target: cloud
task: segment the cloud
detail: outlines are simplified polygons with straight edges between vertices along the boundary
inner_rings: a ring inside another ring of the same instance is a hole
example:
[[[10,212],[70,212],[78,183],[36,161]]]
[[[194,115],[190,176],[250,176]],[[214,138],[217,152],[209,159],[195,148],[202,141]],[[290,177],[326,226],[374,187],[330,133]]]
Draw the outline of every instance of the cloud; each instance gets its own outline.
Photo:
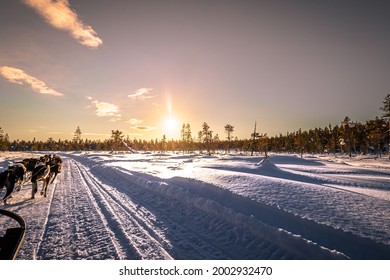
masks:
[[[133,125],[137,125],[142,123],[143,121],[144,120],[140,120],[133,118],[125,122],[130,124]]]
[[[10,82],[22,85],[29,85],[36,92],[42,94],[50,95],[55,96],[62,96],[63,94],[55,90],[50,88],[42,81],[34,77],[29,75],[23,71],[23,70],[11,67],[6,66],[2,66],[1,68],[0,66],[0,74]]]
[[[149,126],[137,126],[133,127],[130,127],[133,129],[143,131],[151,131],[156,129],[155,127]]]
[[[94,107],[96,110],[96,115],[99,117],[111,117],[110,121],[117,121],[121,119],[121,117],[120,110],[118,106],[113,104],[101,101],[96,100],[91,97],[87,97],[88,100],[90,100],[90,107]]]
[[[134,99],[148,99],[156,97],[151,95],[150,96],[150,92],[154,89],[150,88],[138,88],[133,94],[129,94],[128,97]]]
[[[141,123],[143,123],[143,120],[141,120],[134,118],[132,118],[129,120],[125,122],[128,123],[132,125],[132,129],[140,131],[145,132],[151,131],[156,129],[155,127],[151,126],[140,126]],[[131,134],[134,135],[139,135],[137,134]]]
[[[97,48],[102,44],[102,40],[98,37],[96,33],[91,26],[85,25],[78,17],[77,13],[70,8],[68,0],[24,0],[25,4],[32,8],[40,15],[45,19],[47,23],[58,29],[66,31],[75,39],[80,43],[86,46],[93,48]]]

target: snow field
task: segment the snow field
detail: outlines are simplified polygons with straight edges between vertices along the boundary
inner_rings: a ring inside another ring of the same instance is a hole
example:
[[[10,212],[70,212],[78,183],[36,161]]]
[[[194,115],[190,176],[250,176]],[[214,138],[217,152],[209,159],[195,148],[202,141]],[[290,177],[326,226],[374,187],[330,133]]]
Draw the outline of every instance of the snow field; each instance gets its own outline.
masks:
[[[31,192],[31,184],[26,185],[20,193],[15,193],[11,205],[1,207],[15,212],[26,219],[28,227],[25,241],[19,254],[18,259],[237,259],[390,259],[389,236],[390,230],[389,169],[387,164],[367,165],[359,162],[352,165],[331,161],[327,158],[308,158],[302,159],[292,156],[273,155],[269,160],[244,155],[224,156],[212,156],[140,153],[111,155],[104,153],[63,153],[63,170],[53,185],[49,185],[49,196],[45,198],[39,196],[34,200],[29,199]],[[0,159],[0,168],[6,168],[8,160],[22,155],[15,154]]]

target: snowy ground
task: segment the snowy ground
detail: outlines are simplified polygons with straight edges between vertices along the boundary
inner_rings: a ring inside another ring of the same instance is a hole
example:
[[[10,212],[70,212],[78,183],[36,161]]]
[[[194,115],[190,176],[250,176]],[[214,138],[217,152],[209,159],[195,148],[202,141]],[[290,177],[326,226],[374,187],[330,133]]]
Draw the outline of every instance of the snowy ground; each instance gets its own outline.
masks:
[[[31,194],[31,184],[25,185],[21,191],[15,193],[10,205],[0,205],[0,208],[16,212],[26,220],[29,228],[17,259],[204,259],[390,259],[390,163],[384,159],[357,157],[352,159],[320,156],[307,156],[302,159],[293,155],[272,155],[268,161],[261,156],[233,155],[220,155],[216,156],[148,153],[112,155],[92,152],[88,153],[60,153],[64,161],[62,173],[50,187],[46,198],[39,196],[34,200],[29,199]],[[0,172],[4,171],[10,162],[39,155],[28,153],[0,153]],[[7,219],[0,217],[0,235],[12,224]]]

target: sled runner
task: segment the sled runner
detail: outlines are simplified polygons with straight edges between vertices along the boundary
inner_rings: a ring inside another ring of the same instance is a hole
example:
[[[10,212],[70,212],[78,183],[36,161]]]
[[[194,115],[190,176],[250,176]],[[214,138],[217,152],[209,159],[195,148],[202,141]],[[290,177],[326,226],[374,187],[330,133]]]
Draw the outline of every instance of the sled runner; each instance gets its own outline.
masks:
[[[26,224],[23,218],[16,214],[12,212],[6,210],[0,209],[0,214],[10,218],[16,221],[20,226],[15,228],[8,228],[3,236],[0,236],[0,260],[11,260],[15,259],[19,250],[24,239],[25,234],[26,230]]]

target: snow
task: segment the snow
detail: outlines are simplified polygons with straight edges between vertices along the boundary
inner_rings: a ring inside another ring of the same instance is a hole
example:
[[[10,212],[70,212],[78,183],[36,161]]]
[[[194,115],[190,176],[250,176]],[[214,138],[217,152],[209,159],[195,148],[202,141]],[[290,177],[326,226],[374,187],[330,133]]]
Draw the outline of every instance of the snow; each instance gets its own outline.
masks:
[[[390,259],[390,164],[388,159],[375,159],[361,156],[350,159],[345,157],[319,156],[272,155],[267,159],[260,155],[252,156],[241,154],[205,156],[197,154],[145,153],[132,151],[132,153],[112,154],[101,152],[82,152],[60,153],[64,161],[62,172],[48,189],[48,197],[37,196],[36,200],[30,200],[31,184],[26,184],[20,192],[14,192],[11,204],[0,207],[17,213],[27,221],[28,230],[17,259],[151,259],[155,260],[170,259],[330,259]],[[11,163],[27,157],[38,157],[39,153],[6,153],[0,153],[0,173]],[[0,217],[0,234],[10,225],[9,221]]]

